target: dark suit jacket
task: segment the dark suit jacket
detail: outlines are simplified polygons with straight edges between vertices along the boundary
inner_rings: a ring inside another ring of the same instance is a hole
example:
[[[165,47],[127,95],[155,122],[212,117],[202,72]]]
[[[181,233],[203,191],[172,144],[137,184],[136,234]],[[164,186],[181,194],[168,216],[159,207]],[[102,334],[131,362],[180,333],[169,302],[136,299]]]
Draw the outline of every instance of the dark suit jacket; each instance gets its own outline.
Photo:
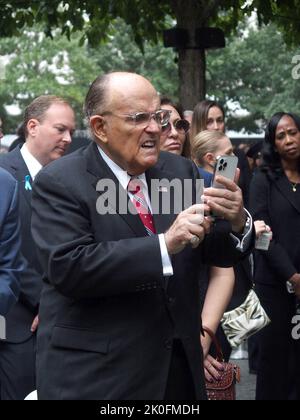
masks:
[[[260,251],[256,253],[256,271],[255,278],[257,283],[283,287],[285,288],[285,282],[291,278],[294,274],[300,272],[300,194],[293,192],[291,184],[284,174],[271,177],[259,170],[254,176],[251,187],[250,202],[250,206],[254,220],[263,220],[272,227],[274,237],[268,252]]]
[[[34,318],[37,314],[42,284],[41,275],[41,269],[36,256],[35,245],[31,233],[31,199],[32,191],[25,191],[25,177],[29,175],[29,171],[24,161],[20,152],[20,147],[7,154],[0,156],[0,166],[8,171],[17,180],[19,189],[19,211],[21,222],[21,234],[22,242],[21,251],[25,260],[25,267],[21,276],[21,290],[18,302],[9,313],[7,317],[7,342],[16,343],[20,343],[26,341],[32,335],[30,328]]]
[[[0,211],[0,315],[6,315],[9,310],[17,300],[20,288],[20,275],[23,268],[23,261],[20,252],[21,243],[20,236],[20,227],[18,211],[18,191],[16,181],[5,171],[0,168],[0,182],[1,188]]]
[[[192,371],[198,399],[205,397],[202,354],[200,346],[200,322],[199,285],[202,261],[223,266],[231,265],[241,257],[229,235],[211,235],[198,250],[187,249],[172,258],[174,274],[168,281],[164,278],[158,236],[149,237],[138,215],[99,215],[96,210],[96,202],[99,195],[96,190],[97,181],[105,178],[115,181],[118,193],[126,194],[100,155],[96,145],[92,144],[88,147],[49,165],[38,176],[34,185],[33,200],[32,230],[41,263],[45,273],[45,282],[40,303],[40,325],[38,335],[37,378],[39,399],[163,399],[167,380],[173,341],[175,337],[181,339]],[[195,179],[199,176],[197,168],[191,162],[168,153],[162,153],[158,164],[146,172],[148,183],[153,179]],[[164,233],[176,218],[172,211],[170,215],[160,215],[154,216],[157,233]]]
[[[239,159],[238,163],[238,167],[240,170],[240,176],[239,185],[242,190],[243,194],[244,202],[245,206],[248,207],[249,199],[249,192],[250,188],[251,178],[252,177],[250,168],[249,163],[245,154],[242,150],[236,149],[234,153],[238,158]]]

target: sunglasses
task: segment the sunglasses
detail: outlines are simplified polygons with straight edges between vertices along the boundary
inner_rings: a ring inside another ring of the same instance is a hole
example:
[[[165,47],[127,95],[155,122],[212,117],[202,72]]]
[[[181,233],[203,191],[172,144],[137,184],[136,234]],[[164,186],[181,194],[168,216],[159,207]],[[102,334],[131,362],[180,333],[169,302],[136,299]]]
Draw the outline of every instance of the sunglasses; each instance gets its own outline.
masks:
[[[173,123],[169,122],[166,124],[162,126],[162,132],[165,133],[171,130],[171,123],[177,131],[181,133],[185,133],[186,135],[190,129],[190,124],[187,120],[181,119],[179,120],[178,120]]]

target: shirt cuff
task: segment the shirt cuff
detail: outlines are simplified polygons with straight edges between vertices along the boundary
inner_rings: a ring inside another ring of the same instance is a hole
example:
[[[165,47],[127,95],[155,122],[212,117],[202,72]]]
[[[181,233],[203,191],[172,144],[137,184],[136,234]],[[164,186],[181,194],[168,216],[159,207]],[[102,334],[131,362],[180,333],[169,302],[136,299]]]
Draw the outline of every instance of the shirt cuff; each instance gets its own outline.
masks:
[[[0,339],[2,340],[6,340],[6,321],[5,317],[1,316],[0,317]]]
[[[249,247],[250,248],[252,236],[253,228],[253,221],[252,217],[249,212],[245,209],[245,211],[247,215],[247,219],[244,231],[242,235],[240,235],[240,238],[234,234],[232,233],[230,234],[232,238],[235,242],[236,244],[236,249],[243,253],[248,251]]]
[[[167,277],[173,276],[174,273],[173,268],[169,254],[167,248],[165,240],[164,234],[160,234],[159,236],[158,234],[159,239],[161,254],[163,270],[163,274],[166,278]]]

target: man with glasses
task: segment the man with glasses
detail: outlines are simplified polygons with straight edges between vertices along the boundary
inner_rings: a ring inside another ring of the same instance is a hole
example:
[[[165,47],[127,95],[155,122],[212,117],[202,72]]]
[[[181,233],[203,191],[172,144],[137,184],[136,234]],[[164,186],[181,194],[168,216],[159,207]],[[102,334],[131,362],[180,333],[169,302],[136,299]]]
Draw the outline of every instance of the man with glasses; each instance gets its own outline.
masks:
[[[41,264],[45,273],[43,294],[40,304],[40,323],[38,341],[37,378],[39,399],[150,400],[206,399],[200,338],[199,285],[202,261],[223,265],[231,265],[240,258],[251,245],[251,226],[245,228],[247,216],[243,208],[241,192],[235,184],[221,179],[227,190],[206,192],[206,211],[212,210],[231,221],[233,235],[209,235],[211,221],[198,214],[199,206],[191,206],[178,215],[172,206],[168,212],[154,212],[154,193],[164,194],[168,192],[166,188],[153,188],[155,181],[179,179],[182,183],[189,179],[194,187],[199,173],[190,161],[168,153],[159,153],[161,129],[169,123],[170,113],[161,106],[159,96],[150,82],[141,76],[129,73],[113,73],[96,78],[86,97],[85,109],[94,142],[88,147],[58,161],[43,170],[37,177],[33,190],[32,231]],[[124,211],[124,201],[134,211]],[[196,188],[192,187],[192,195],[195,203]],[[99,204],[103,200],[106,212]]]

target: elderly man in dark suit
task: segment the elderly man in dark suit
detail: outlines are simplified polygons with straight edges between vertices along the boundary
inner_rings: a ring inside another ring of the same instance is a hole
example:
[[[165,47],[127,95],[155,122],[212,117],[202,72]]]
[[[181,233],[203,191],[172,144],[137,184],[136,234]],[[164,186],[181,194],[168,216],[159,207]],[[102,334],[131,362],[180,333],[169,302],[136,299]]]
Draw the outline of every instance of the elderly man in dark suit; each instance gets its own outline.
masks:
[[[1,399],[23,399],[28,394],[35,389],[35,377],[36,331],[38,324],[38,311],[42,281],[42,270],[36,256],[35,246],[31,233],[31,206],[32,184],[36,175],[41,169],[52,161],[61,157],[66,151],[71,142],[71,136],[75,127],[75,120],[74,113],[69,104],[62,99],[54,96],[41,96],[33,101],[26,109],[24,115],[23,127],[26,139],[26,143],[7,154],[0,157],[0,166],[7,170],[17,180],[19,187],[20,208],[19,213],[21,221],[22,253],[25,259],[25,267],[21,276],[21,289],[20,298],[18,302],[9,313],[6,319],[7,340],[2,344],[0,355],[0,364],[5,360],[8,371],[1,373],[0,380],[2,394]]]
[[[18,298],[20,289],[20,275],[23,268],[23,261],[20,252],[21,243],[20,236],[20,226],[18,212],[18,191],[16,181],[4,170],[0,169],[1,200],[0,201],[0,315],[2,316],[7,314],[11,308],[16,302]],[[0,331],[0,337],[5,337],[5,331]],[[0,351],[1,353],[1,344]]]
[[[198,214],[199,206],[195,205],[184,210],[177,216],[174,207],[178,201],[173,199],[169,211],[155,210],[154,194],[161,196],[168,193],[167,181],[190,181],[192,204],[196,203],[196,181],[199,176],[197,168],[188,160],[168,153],[159,154],[161,127],[168,122],[169,114],[160,108],[160,98],[150,82],[138,75],[129,73],[114,73],[97,78],[92,85],[86,99],[86,112],[95,142],[86,148],[47,166],[37,177],[33,193],[32,231],[41,264],[45,273],[45,282],[40,305],[40,326],[38,336],[37,377],[39,399],[173,399],[206,399],[200,338],[201,329],[199,285],[202,261],[227,266],[237,261],[251,245],[251,219],[243,208],[242,193],[235,183],[220,179],[226,188],[222,191],[212,189],[205,191],[205,211],[212,210],[231,222],[233,233],[209,233],[211,221]],[[129,212],[124,211],[123,203],[129,203]],[[166,184],[159,186],[154,182],[163,180]]]

